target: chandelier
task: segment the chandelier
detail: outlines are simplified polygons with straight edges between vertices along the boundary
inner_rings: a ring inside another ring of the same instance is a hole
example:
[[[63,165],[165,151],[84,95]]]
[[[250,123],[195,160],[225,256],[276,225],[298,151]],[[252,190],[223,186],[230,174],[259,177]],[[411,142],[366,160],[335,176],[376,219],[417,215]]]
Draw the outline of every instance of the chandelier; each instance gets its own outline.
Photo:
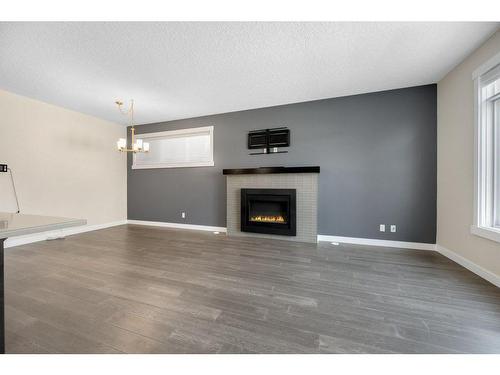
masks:
[[[149,150],[150,146],[148,142],[145,142],[141,139],[135,139],[134,116],[134,103],[133,98],[130,102],[130,106],[127,110],[123,110],[123,102],[118,100],[114,102],[118,107],[121,114],[128,117],[129,121],[128,126],[132,127],[131,128],[131,148],[127,148],[127,138],[120,138],[117,142],[117,147],[120,152],[146,153],[150,151]]]

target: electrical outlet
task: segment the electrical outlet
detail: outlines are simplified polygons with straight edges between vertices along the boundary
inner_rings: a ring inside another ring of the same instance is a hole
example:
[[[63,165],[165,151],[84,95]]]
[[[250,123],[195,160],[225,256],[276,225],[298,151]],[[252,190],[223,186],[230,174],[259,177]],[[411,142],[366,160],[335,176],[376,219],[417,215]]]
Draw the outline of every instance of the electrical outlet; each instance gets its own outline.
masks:
[[[393,233],[396,232],[396,225],[391,225],[390,227],[390,231]]]
[[[385,232],[386,228],[385,229],[385,224],[380,224],[379,229],[380,232]]]
[[[185,212],[181,212],[181,216],[184,220],[186,217],[186,213]]]
[[[0,172],[8,172],[8,165],[6,164],[0,164]]]

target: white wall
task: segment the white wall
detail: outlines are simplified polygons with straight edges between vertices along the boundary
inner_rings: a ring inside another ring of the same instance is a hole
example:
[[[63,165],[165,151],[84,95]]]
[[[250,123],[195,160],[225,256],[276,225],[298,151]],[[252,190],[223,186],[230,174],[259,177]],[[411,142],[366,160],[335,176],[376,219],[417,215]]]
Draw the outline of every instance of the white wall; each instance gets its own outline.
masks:
[[[126,156],[116,151],[116,140],[126,135],[126,127],[90,116],[0,90],[0,163],[7,163],[13,169],[22,213],[79,218],[87,219],[89,224],[102,224],[126,219],[127,212],[126,189]],[[13,199],[10,187],[6,182],[7,176],[2,174],[0,188],[0,210],[13,210]]]
[[[497,277],[500,277],[500,244],[471,234],[470,227],[473,221],[473,181],[474,139],[473,135],[474,123],[474,87],[471,73],[478,67],[494,55],[500,52],[500,30],[438,83],[438,175],[437,184],[438,188],[437,201],[437,244],[455,253]]]

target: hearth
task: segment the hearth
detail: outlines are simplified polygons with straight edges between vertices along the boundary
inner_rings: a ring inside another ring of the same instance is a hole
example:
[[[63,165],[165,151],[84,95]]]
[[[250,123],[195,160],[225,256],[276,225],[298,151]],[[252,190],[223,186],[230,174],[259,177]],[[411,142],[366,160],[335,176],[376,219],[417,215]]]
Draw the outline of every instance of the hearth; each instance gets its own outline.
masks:
[[[241,232],[247,232],[282,235],[289,236],[296,236],[296,189],[241,189]]]

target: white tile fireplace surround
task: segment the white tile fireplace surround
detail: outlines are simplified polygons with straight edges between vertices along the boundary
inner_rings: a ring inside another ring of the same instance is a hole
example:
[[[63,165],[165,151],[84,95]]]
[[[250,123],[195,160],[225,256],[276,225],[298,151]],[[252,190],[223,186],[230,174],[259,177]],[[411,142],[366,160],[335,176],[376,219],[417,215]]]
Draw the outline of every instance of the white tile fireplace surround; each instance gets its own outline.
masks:
[[[232,169],[225,169],[227,189],[227,236],[242,236],[268,238],[313,243],[317,243],[317,231],[318,187],[319,167],[299,167],[293,168],[276,167],[272,168]],[[296,236],[287,236],[271,234],[241,232],[241,214],[240,210],[241,204],[241,190],[246,188],[267,189],[296,189]]]

